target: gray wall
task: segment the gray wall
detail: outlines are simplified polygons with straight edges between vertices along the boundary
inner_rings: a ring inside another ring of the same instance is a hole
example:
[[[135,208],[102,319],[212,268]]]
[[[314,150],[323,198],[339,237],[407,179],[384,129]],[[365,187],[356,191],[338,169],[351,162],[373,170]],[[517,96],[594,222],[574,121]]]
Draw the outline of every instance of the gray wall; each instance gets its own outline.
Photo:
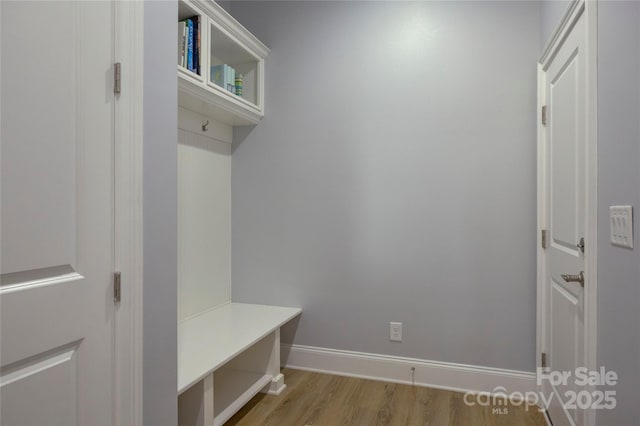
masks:
[[[599,140],[598,177],[599,228],[598,269],[598,364],[617,372],[620,378],[616,391],[618,407],[614,411],[603,410],[598,413],[598,425],[640,425],[639,387],[640,383],[640,242],[638,238],[640,199],[640,2],[599,2],[598,37],[598,136]],[[635,248],[631,250],[612,246],[609,241],[609,205],[630,204],[634,206],[635,232]]]
[[[177,87],[176,67],[167,65],[176,63],[176,32],[177,2],[161,1],[148,1],[144,7],[144,67],[145,71],[144,86],[144,219],[144,334],[143,397],[145,426],[172,425],[177,424],[177,305],[176,301],[177,259]]]
[[[531,371],[535,369],[535,170],[536,62],[540,49],[540,12],[538,3],[520,2],[370,2],[232,2],[232,13],[273,50],[267,60],[266,118],[252,130],[236,129],[233,156],[233,296],[236,301],[299,306],[304,310],[296,329],[285,333],[298,344]],[[404,321],[404,343],[388,342],[388,321]]]
[[[215,2],[219,5],[229,13],[231,13],[231,9],[232,1],[230,0],[220,0]]]
[[[552,35],[559,25],[567,10],[572,1],[573,0],[540,0],[541,15],[541,30],[540,34],[541,48],[546,47]]]

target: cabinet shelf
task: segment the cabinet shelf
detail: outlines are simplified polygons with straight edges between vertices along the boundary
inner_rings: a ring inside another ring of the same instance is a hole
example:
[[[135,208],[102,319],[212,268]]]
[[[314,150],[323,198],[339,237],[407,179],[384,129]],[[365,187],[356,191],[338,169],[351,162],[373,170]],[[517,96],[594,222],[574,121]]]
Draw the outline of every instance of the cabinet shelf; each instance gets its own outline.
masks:
[[[178,104],[182,107],[206,115],[233,126],[257,124],[264,115],[264,60],[270,50],[217,4],[209,0],[179,0],[179,21],[190,18],[199,20],[199,73],[178,64]],[[219,71],[212,70],[213,67],[225,67],[222,80]]]

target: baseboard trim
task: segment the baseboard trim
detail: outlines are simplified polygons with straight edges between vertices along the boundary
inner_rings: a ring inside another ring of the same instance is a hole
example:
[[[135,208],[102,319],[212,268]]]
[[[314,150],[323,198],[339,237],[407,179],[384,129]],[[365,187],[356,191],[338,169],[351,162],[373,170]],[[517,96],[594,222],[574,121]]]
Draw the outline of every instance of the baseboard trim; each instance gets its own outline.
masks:
[[[288,368],[398,383],[429,387],[462,392],[473,392],[506,393],[519,392],[523,394],[537,391],[535,373],[460,364],[348,351],[299,345],[281,344],[281,357],[283,366]],[[410,371],[413,366],[415,371]]]

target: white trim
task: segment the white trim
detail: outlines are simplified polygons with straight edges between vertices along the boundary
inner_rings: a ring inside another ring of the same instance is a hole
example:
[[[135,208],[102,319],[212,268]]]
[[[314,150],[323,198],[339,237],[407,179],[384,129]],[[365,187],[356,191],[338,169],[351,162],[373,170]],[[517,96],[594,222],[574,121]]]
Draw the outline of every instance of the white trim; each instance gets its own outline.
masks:
[[[545,351],[546,331],[546,306],[545,301],[547,297],[544,282],[544,278],[546,275],[546,264],[544,261],[545,252],[542,246],[542,230],[547,229],[546,216],[545,217],[546,205],[545,191],[546,185],[546,150],[545,128],[542,124],[541,115],[542,108],[545,104],[545,91],[544,84],[546,76],[541,64],[538,64],[537,85],[538,92],[537,97],[537,162],[537,239],[536,243],[537,251],[536,259],[537,263],[537,272],[536,335],[536,367],[541,369],[541,354]]]
[[[184,108],[197,111],[210,116],[216,116],[219,121],[232,125],[252,125],[256,124],[263,118],[264,114],[260,107],[249,103],[217,86],[198,82],[187,76],[179,69],[178,75],[179,105]]]
[[[285,390],[287,386],[284,382],[284,374],[279,374],[272,377],[271,382],[261,391],[270,395],[278,396]]]
[[[585,97],[587,108],[586,152],[586,206],[585,241],[587,242],[585,250],[585,274],[588,280],[585,284],[584,297],[585,366],[592,371],[597,369],[597,229],[598,222],[597,181],[597,61],[597,0],[574,0],[569,7],[561,23],[552,36],[539,61],[538,68],[538,111],[546,103],[544,86],[546,77],[545,73],[559,48],[581,15],[584,14],[586,25],[586,74],[587,86]],[[537,262],[537,302],[536,365],[540,368],[540,353],[545,351],[546,314],[548,295],[544,284],[545,270],[545,251],[541,249],[540,235],[538,235]],[[547,188],[544,160],[546,153],[546,144],[544,128],[538,118],[537,122],[538,136],[538,199],[537,203],[538,229],[546,229],[545,214],[546,209],[544,192]],[[585,424],[590,426],[595,425],[596,419],[594,410],[585,410]]]
[[[115,326],[115,389],[114,424],[127,425],[143,425],[143,371],[142,367],[143,357],[143,299],[142,193],[143,171],[142,167],[143,115],[143,34],[144,2],[127,2],[115,2],[115,62],[121,62],[121,93],[116,95],[115,110],[116,127],[115,132],[115,269],[122,273],[121,301],[116,305]]]
[[[23,291],[28,288],[33,289],[46,286],[84,279],[85,277],[75,271],[71,273],[68,273],[45,278],[26,281],[11,285],[7,285],[0,288],[0,296],[12,293],[18,291]]]
[[[564,16],[552,35],[538,62],[540,64],[547,64],[551,62],[558,48],[562,43],[574,25],[581,13],[577,13],[582,7],[584,0],[573,0],[567,9]]]
[[[585,249],[585,273],[588,278],[585,287],[585,299],[584,303],[585,315],[585,364],[588,369],[594,372],[597,368],[597,296],[598,274],[597,268],[598,238],[598,140],[597,119],[598,115],[597,82],[598,69],[597,58],[598,34],[597,30],[598,14],[598,4],[596,0],[585,1],[586,35],[586,66],[587,90],[586,94],[587,110],[586,152],[587,159],[586,172],[587,189],[585,202],[587,210],[585,238],[590,243]],[[585,413],[585,425],[596,426],[596,412],[588,409]],[[588,390],[595,391],[595,385]]]
[[[398,383],[415,385],[461,392],[484,392],[495,393],[495,390],[506,393],[519,392],[523,393],[536,391],[535,373],[418,359],[306,346],[281,344],[282,362],[288,368]],[[411,367],[416,369],[412,375]]]
[[[214,1],[193,0],[193,3],[203,10],[219,27],[224,29],[228,35],[240,43],[249,46],[251,51],[255,51],[262,57],[266,57],[271,50],[258,39],[248,30],[234,18],[223,8]]]

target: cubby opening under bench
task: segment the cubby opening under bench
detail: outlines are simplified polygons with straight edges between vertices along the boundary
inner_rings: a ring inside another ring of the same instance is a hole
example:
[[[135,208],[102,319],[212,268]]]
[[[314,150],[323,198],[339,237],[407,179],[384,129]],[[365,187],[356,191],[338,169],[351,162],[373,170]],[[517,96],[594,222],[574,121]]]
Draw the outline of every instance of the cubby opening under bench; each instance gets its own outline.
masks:
[[[229,303],[181,322],[178,326],[178,369],[179,425],[222,425],[256,394],[261,392],[278,395],[286,388],[280,369],[280,327],[301,313],[302,309],[264,305],[237,303]]]

